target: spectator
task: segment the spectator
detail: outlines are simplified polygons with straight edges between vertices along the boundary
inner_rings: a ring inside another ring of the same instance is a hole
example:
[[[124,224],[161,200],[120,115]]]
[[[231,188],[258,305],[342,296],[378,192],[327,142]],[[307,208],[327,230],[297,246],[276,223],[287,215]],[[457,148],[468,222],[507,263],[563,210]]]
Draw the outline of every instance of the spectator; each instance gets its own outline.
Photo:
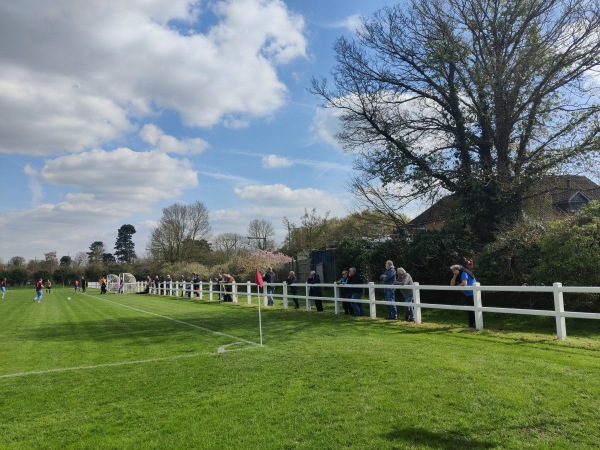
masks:
[[[225,293],[223,301],[228,302],[232,302],[233,300],[232,293],[234,289],[234,285],[235,281],[234,277],[229,274],[224,274],[223,277],[223,281],[225,289]]]
[[[343,286],[340,289],[340,296],[345,299],[350,299],[351,296],[350,289],[345,287],[348,283],[348,271],[343,269],[341,279],[335,283]],[[354,315],[354,312],[350,302],[344,300],[342,303],[345,315]]]
[[[357,272],[356,268],[350,267],[348,274],[348,285],[357,285],[362,284],[362,280],[360,275]],[[351,305],[353,309],[355,316],[365,316],[363,304],[360,302],[352,302]],[[356,300],[361,299],[363,290],[363,288],[357,287],[350,288],[351,299]]]
[[[79,289],[79,282],[80,281],[76,280],[74,282],[74,290],[76,293]]]
[[[453,273],[453,276],[450,282],[450,286],[472,286],[476,281],[475,277],[471,270],[461,265],[456,264],[451,266],[450,269]],[[473,299],[473,290],[464,290],[462,292],[465,298],[466,304],[470,306],[474,306]],[[469,327],[474,328],[476,327],[475,320],[475,315],[474,311],[467,311],[469,324]]]
[[[320,299],[323,295],[321,286],[309,286],[309,297],[315,298],[315,305],[318,312],[323,312],[323,305]],[[311,271],[308,280],[307,280],[310,285],[320,284],[321,282],[319,275],[315,271]]]
[[[217,283],[219,295],[219,301],[224,301],[225,291],[223,284],[224,283],[223,279],[223,275],[219,272],[215,278],[215,282]]]
[[[382,283],[386,285],[392,285],[396,279],[396,271],[393,262],[389,259],[385,264],[386,271],[380,276]],[[386,288],[384,291],[384,298],[386,302],[395,302],[395,289]],[[397,307],[394,305],[387,305],[388,313],[387,320],[397,320]]]
[[[85,277],[82,277],[80,283],[80,288],[82,292],[82,293],[86,293],[86,285],[87,283]]]
[[[7,287],[7,281],[4,277],[1,283],[2,298],[4,300]]]
[[[266,283],[267,297],[268,302],[267,305],[270,306],[274,306],[274,302],[273,297],[274,287],[271,283],[275,283],[275,274],[273,271],[272,267],[268,267],[267,271],[263,277],[263,281]]]
[[[286,280],[286,283],[290,288],[291,295],[295,305],[295,309],[299,309],[299,301],[297,296],[298,294],[297,279],[294,271],[290,271]]]
[[[402,268],[398,268],[396,272],[397,274],[396,279],[394,283],[396,285],[401,285],[405,286],[414,284],[411,276],[406,270]],[[404,302],[411,303],[413,302],[413,289],[400,289]],[[404,306],[404,319],[409,322],[414,322],[414,307]]]
[[[192,283],[193,285],[194,295],[198,297],[200,297],[200,293],[201,281],[199,276],[197,273],[193,273]]]

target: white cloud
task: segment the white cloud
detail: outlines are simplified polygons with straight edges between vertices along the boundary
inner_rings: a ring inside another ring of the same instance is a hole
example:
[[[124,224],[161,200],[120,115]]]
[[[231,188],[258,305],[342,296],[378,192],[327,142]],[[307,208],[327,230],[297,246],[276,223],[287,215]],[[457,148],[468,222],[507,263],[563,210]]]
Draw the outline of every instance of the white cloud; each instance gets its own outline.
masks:
[[[317,140],[326,143],[338,151],[342,151],[342,147],[336,137],[336,136],[341,130],[341,123],[339,118],[342,114],[342,110],[335,108],[318,108],[315,114],[311,128]]]
[[[40,173],[40,179],[49,184],[59,186],[72,186],[83,194],[92,195],[85,198],[102,207],[109,207],[113,210],[125,212],[142,211],[147,209],[146,203],[176,197],[184,190],[197,186],[198,182],[196,172],[192,170],[189,161],[176,159],[159,152],[135,152],[125,147],[112,151],[95,150],[81,154],[69,155],[48,161]],[[67,204],[78,204],[81,197],[74,196]]]
[[[292,189],[287,186],[280,184],[275,184],[271,185],[253,185],[234,189],[234,191],[239,198],[250,203],[266,207],[293,207],[310,208],[319,206],[330,205],[334,199],[326,192],[311,188],[301,189]]]
[[[362,19],[360,14],[353,14],[341,20],[330,25],[330,27],[335,28],[344,28],[353,33],[354,33],[362,27]]]
[[[145,124],[140,133],[140,137],[146,142],[154,146],[155,150],[166,153],[185,154],[197,154],[202,152],[210,146],[205,140],[198,138],[191,138],[180,140],[173,136],[167,135],[158,127],[152,124]]]
[[[207,3],[217,18],[215,25],[202,32],[189,26],[202,22],[201,2],[188,0],[135,0],[117,3],[96,1],[62,0],[43,2],[31,0],[8,0],[0,3],[0,114],[4,119],[0,124],[0,153],[48,154],[54,151],[76,152],[101,145],[133,130],[132,122],[164,109],[177,111],[188,126],[210,126],[223,121],[241,127],[254,118],[268,117],[284,103],[287,90],[276,74],[277,67],[297,57],[305,57],[307,45],[302,17],[291,14],[282,0],[215,0]],[[162,142],[172,152],[180,152],[175,142]]]
[[[0,227],[3,231],[3,255],[21,255],[27,258],[39,257],[41,253],[55,249],[69,250],[74,254],[97,240],[104,241],[108,249],[112,248],[118,227],[125,223],[133,223],[135,214],[148,214],[162,201],[180,196],[184,190],[196,187],[198,183],[197,176],[189,161],[176,159],[160,152],[135,152],[124,147],[113,151],[94,150],[83,154],[73,154],[46,161],[44,167],[38,171],[27,165],[24,171],[31,176],[36,189],[50,186],[67,191],[57,203],[34,204],[32,208],[5,212],[0,217]],[[33,192],[34,203],[39,203],[42,196],[40,192]],[[24,246],[34,254],[22,254]],[[28,246],[22,245],[25,239]]]
[[[263,156],[262,161],[262,166],[265,168],[285,168],[290,167],[294,165],[293,161],[285,157],[281,157],[276,155],[270,155],[266,156]]]

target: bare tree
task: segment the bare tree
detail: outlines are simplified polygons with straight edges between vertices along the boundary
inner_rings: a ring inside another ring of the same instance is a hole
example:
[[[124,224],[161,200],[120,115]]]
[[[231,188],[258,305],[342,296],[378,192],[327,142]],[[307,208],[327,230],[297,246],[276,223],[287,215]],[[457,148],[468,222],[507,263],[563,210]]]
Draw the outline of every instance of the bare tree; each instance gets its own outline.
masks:
[[[210,235],[211,229],[209,222],[208,210],[202,202],[196,202],[190,205],[176,203],[163,209],[163,214],[157,226],[152,229],[147,247],[148,254],[154,258],[171,263],[189,261],[197,254],[195,242],[205,239]]]
[[[247,238],[237,233],[222,233],[215,238],[213,242],[213,249],[225,253],[228,257],[233,255],[237,253],[243,249],[247,247]]]
[[[600,148],[600,110],[597,74],[600,57],[600,8],[598,0],[522,0],[500,1],[476,0],[409,0],[394,7],[386,7],[365,21],[355,40],[340,38],[336,44],[337,63],[333,72],[333,89],[324,81],[313,80],[313,91],[324,99],[327,106],[341,110],[343,130],[339,136],[346,149],[356,154],[356,165],[361,174],[355,181],[371,204],[386,204],[395,193],[396,204],[388,213],[408,200],[443,193],[453,193],[458,201],[458,212],[481,243],[489,241],[500,224],[517,221],[531,185],[544,176],[598,156]]]
[[[272,249],[274,245],[274,242],[268,239],[275,235],[274,228],[271,222],[266,220],[253,219],[249,224],[247,229],[248,237],[256,248],[263,250]]]

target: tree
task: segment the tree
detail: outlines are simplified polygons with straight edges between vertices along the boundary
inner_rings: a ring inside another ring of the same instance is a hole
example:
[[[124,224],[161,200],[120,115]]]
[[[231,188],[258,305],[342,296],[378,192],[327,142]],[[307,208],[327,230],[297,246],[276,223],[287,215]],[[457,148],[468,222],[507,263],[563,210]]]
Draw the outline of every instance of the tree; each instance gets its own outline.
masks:
[[[236,233],[222,233],[215,238],[213,242],[214,250],[223,252],[227,257],[230,257],[242,250],[246,248],[247,239],[240,234]]]
[[[209,236],[211,230],[208,218],[208,211],[203,203],[197,202],[190,205],[176,203],[163,209],[163,214],[157,226],[151,230],[150,238],[147,248],[149,255],[156,259],[171,263],[187,261],[191,261],[196,248],[192,245],[194,241],[204,239]]]
[[[73,260],[73,264],[78,267],[87,265],[88,260],[88,256],[86,252],[78,252],[75,256]]]
[[[20,256],[15,256],[9,259],[9,265],[16,267],[21,267],[25,265],[25,258]]]
[[[99,241],[94,241],[90,246],[90,252],[87,253],[90,263],[103,262],[104,252],[105,254],[103,242]]]
[[[252,240],[255,245],[257,249],[262,250],[272,249],[274,245],[273,241],[270,241],[269,238],[275,235],[274,229],[272,223],[266,220],[253,219],[249,224],[247,229],[248,235],[248,239]]]
[[[55,270],[58,265],[57,255],[57,251],[53,251],[44,254],[44,268],[49,271],[51,271]]]
[[[131,236],[136,233],[135,226],[128,224],[124,224],[119,229],[117,239],[115,245],[115,256],[119,262],[125,262],[132,263],[136,257],[135,250],[134,251],[135,245]]]
[[[70,267],[72,263],[72,259],[70,256],[66,255],[60,258],[60,266]]]
[[[313,80],[313,91],[341,113],[342,130],[338,137],[347,149],[356,153],[356,165],[360,173],[353,183],[372,205],[396,204],[395,211],[407,201],[441,193],[453,193],[459,201],[457,212],[469,226],[480,243],[488,242],[501,224],[519,220],[523,200],[533,182],[546,175],[598,157],[600,129],[598,86],[593,77],[600,61],[600,14],[597,0],[507,0],[503,1],[471,0],[410,0],[394,7],[387,7],[365,20],[355,40],[340,38],[336,43],[337,63],[333,71],[333,89],[324,81]]]

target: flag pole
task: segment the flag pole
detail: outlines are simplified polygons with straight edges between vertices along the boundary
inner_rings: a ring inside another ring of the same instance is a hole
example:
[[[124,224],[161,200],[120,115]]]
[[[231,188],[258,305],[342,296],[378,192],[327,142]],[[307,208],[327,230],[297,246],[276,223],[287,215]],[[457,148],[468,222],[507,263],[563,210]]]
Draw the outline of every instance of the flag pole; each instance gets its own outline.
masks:
[[[260,288],[260,287],[261,286],[257,286],[258,298],[258,311],[259,325],[260,345],[262,348],[263,344],[262,329],[261,310]]]
[[[263,281],[262,276],[258,268],[256,270],[255,281],[257,286],[258,302],[258,310],[259,324],[260,346],[262,347],[263,345],[262,330],[261,307],[260,290],[263,285]]]

